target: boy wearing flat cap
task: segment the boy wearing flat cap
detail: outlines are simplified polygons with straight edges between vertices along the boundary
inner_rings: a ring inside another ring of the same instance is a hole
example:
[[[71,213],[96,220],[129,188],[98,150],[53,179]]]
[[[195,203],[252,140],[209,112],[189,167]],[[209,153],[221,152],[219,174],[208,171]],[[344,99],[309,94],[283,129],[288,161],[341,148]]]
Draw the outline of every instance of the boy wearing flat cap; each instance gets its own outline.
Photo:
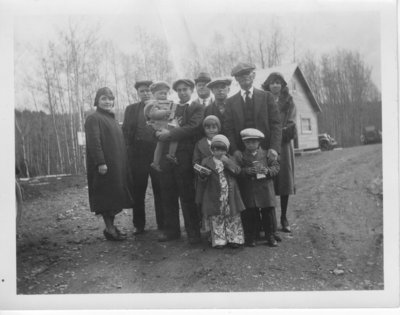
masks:
[[[191,244],[200,242],[200,223],[195,203],[194,172],[192,165],[192,158],[196,139],[199,127],[203,119],[204,107],[196,102],[191,102],[191,96],[193,92],[194,82],[188,79],[179,79],[173,83],[173,88],[177,93],[180,100],[176,107],[174,118],[178,121],[178,126],[171,130],[165,130],[155,133],[159,141],[168,142],[175,141],[179,143],[176,152],[177,164],[172,162],[166,158],[166,151],[165,149],[160,162],[162,171],[160,174],[163,205],[163,211],[165,220],[163,232],[160,236],[159,241],[168,241],[179,238],[181,234],[179,219],[179,199],[182,209],[186,233]]]
[[[221,122],[222,127],[222,131],[223,129],[224,115],[226,106],[226,102],[227,96],[229,92],[231,83],[231,79],[225,78],[217,78],[208,83],[207,86],[211,90],[213,94],[215,99],[210,105],[206,107],[204,117],[211,115],[217,116]]]
[[[247,246],[254,247],[257,230],[257,219],[259,215],[259,211],[261,211],[261,223],[264,230],[268,246],[274,247],[278,245],[275,238],[276,226],[274,214],[276,203],[276,199],[274,190],[273,177],[277,175],[279,171],[279,165],[278,161],[267,158],[267,151],[260,148],[260,143],[264,138],[264,134],[259,130],[252,128],[247,128],[239,132],[245,147],[241,159],[236,160],[242,169],[239,185],[246,210],[242,212],[242,219],[245,236],[245,243]]]
[[[207,85],[211,80],[209,73],[205,72],[200,72],[196,78],[194,79],[196,90],[198,97],[198,98],[194,100],[198,102],[201,104],[206,107],[210,105],[212,103],[213,99],[213,95],[212,95],[210,90],[207,86]]]
[[[153,160],[154,151],[157,142],[154,136],[154,132],[151,127],[147,123],[144,113],[145,103],[151,98],[150,86],[153,82],[149,79],[135,82],[135,88],[140,99],[140,102],[126,106],[122,128],[127,147],[130,170],[133,181],[130,190],[134,200],[133,215],[134,234],[142,234],[145,230],[145,197],[148,184],[148,178],[150,175],[151,179],[156,216],[157,228],[160,229],[163,227],[162,210],[162,205],[159,182],[159,175],[149,166]]]
[[[255,128],[261,131],[265,136],[261,141],[261,147],[267,151],[268,158],[276,160],[280,151],[281,137],[281,127],[280,116],[278,108],[271,93],[260,90],[253,87],[253,83],[255,76],[255,65],[241,62],[232,69],[231,75],[235,77],[240,86],[241,90],[231,97],[226,100],[226,110],[224,116],[224,128],[223,133],[230,139],[233,154],[240,157],[242,149],[244,151],[244,144],[240,136],[240,131],[246,128]]]

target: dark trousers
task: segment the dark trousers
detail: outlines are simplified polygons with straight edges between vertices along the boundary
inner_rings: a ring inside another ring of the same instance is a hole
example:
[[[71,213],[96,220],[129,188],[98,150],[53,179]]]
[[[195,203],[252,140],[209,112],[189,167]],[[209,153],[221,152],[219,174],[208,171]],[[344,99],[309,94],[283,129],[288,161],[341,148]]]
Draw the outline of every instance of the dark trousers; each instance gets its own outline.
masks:
[[[246,241],[254,241],[259,230],[260,210],[259,208],[247,208],[246,210],[242,211],[241,215],[242,223],[244,231]],[[266,208],[261,208],[261,226],[264,231],[266,236],[270,235],[276,232],[275,215],[275,207],[268,207]]]
[[[163,203],[164,225],[164,231],[167,236],[174,237],[180,236],[179,204],[178,200],[180,201],[184,222],[186,232],[189,238],[195,238],[200,237],[199,217],[195,201],[194,177],[194,173],[191,162],[191,154],[188,153],[183,155],[178,155],[179,165],[174,165],[163,158],[161,162],[161,167],[163,171],[160,174],[161,194]]]
[[[129,164],[132,176],[131,194],[132,194],[134,202],[133,211],[133,225],[137,228],[141,229],[145,227],[146,220],[145,215],[145,199],[149,175],[150,177],[152,186],[156,219],[158,229],[163,229],[163,220],[162,203],[160,187],[160,181],[158,172],[151,168],[150,165],[153,160],[153,157],[156,144],[142,141],[135,141],[132,146],[128,148]]]

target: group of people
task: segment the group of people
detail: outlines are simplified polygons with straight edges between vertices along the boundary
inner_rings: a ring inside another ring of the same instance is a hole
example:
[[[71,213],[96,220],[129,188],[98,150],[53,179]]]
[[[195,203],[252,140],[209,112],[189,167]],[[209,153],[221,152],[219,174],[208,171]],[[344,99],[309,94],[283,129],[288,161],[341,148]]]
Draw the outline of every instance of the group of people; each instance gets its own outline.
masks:
[[[121,128],[115,119],[113,111],[114,97],[111,90],[105,87],[97,91],[94,104],[96,111],[88,116],[85,122],[89,200],[91,211],[102,216],[105,224],[104,235],[107,240],[117,241],[125,239],[127,235],[114,226],[114,218],[123,208],[133,208],[134,235],[142,234],[146,232],[145,197],[149,177],[151,178],[157,227],[160,232],[158,241],[165,242],[181,238],[179,214],[181,208],[189,244],[201,243],[201,230],[206,232],[213,248],[254,246],[263,233],[267,245],[275,247],[281,239],[277,233],[276,196],[280,197],[282,231],[291,233],[287,212],[289,195],[295,193],[293,140],[296,136],[296,109],[284,78],[280,73],[272,73],[265,81],[261,90],[254,87],[255,65],[248,63],[239,63],[232,70],[231,74],[239,84],[241,91],[228,98],[232,80],[228,78],[212,79],[208,73],[202,71],[193,81],[189,79],[178,79],[171,86],[180,99],[178,103],[168,100],[170,85],[162,81],[154,82],[150,80],[136,81],[135,86],[140,102],[127,106]],[[196,88],[197,98],[191,97]]]

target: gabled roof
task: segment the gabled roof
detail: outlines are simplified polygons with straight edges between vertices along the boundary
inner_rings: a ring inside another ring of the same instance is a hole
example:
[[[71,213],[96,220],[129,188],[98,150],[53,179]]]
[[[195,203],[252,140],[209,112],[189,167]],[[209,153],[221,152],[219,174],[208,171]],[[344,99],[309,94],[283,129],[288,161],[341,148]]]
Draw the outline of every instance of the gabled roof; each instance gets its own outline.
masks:
[[[274,72],[278,72],[282,74],[287,82],[289,82],[295,73],[303,86],[310,101],[315,111],[320,112],[322,111],[312,92],[309,85],[306,80],[304,76],[297,63],[290,64],[274,67],[264,69],[260,69],[256,70],[256,75],[253,86],[260,89],[262,84],[270,74]],[[237,82],[233,79],[229,96],[235,94],[240,88]]]

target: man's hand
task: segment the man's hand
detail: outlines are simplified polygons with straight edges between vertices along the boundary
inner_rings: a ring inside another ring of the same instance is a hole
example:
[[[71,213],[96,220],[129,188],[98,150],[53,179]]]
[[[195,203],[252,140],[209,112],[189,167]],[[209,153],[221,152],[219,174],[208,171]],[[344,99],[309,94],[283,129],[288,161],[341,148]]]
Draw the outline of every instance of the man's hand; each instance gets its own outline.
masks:
[[[107,173],[108,169],[106,164],[102,164],[98,166],[98,171],[101,175],[105,175]]]
[[[164,130],[157,132],[156,135],[159,141],[160,141],[164,142],[169,141],[170,137],[170,132],[168,130],[164,129]]]
[[[271,161],[276,161],[278,157],[278,156],[277,152],[273,149],[269,149],[267,153],[267,159]]]

